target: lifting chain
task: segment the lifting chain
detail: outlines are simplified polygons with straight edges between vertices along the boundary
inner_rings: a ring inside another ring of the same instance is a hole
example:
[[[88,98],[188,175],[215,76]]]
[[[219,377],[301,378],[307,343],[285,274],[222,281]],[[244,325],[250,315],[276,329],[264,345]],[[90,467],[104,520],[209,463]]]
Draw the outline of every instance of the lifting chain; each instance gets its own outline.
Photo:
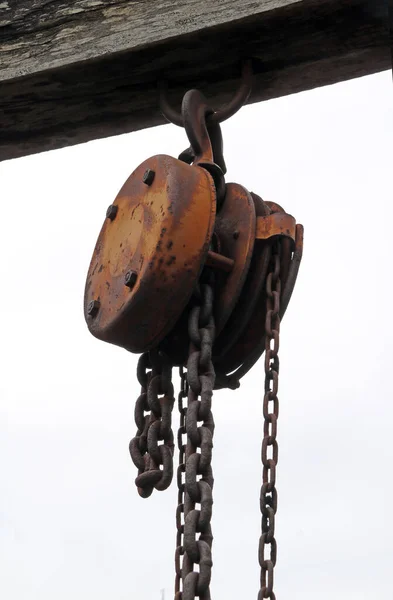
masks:
[[[139,471],[135,481],[140,497],[147,498],[154,492],[167,489],[173,478],[174,435],[172,429],[172,413],[174,404],[173,367],[178,365],[180,372],[178,449],[175,572],[175,600],[209,600],[212,563],[212,540],[213,472],[211,467],[214,427],[212,399],[214,389],[239,387],[241,379],[263,354],[265,379],[263,403],[264,431],[261,454],[262,466],[262,484],[260,493],[261,531],[258,554],[261,571],[258,600],[275,600],[273,578],[277,555],[275,520],[277,508],[276,473],[278,458],[277,432],[280,323],[287,308],[295,283],[302,255],[303,228],[277,204],[265,201],[239,184],[224,182],[225,168],[220,122],[238,110],[250,93],[250,63],[245,63],[241,86],[231,102],[218,112],[212,111],[199,91],[191,90],[184,95],[181,115],[171,108],[163,91],[161,97],[161,110],[168,119],[185,128],[191,146],[176,159],[163,155],[153,156],[140,165],[130,176],[109,209],[92,258],[85,288],[85,316],[90,332],[98,338],[141,354],[136,371],[141,390],[135,406],[136,433],[129,445],[131,459]]]
[[[180,415],[181,419],[178,437],[179,453],[179,474],[178,479],[179,501],[176,518],[178,534],[175,558],[176,567],[175,600],[192,600],[197,596],[203,600],[210,600],[209,590],[212,564],[211,551],[213,537],[211,529],[213,476],[211,464],[213,442],[214,422],[211,409],[215,375],[212,359],[212,351],[214,339],[213,290],[210,284],[202,284],[200,288],[200,300],[190,311],[189,322],[190,350],[187,365],[187,410],[182,405],[183,389],[181,393]],[[196,509],[196,504],[200,504],[200,509]],[[184,435],[186,435],[186,444],[184,444]],[[182,525],[182,513],[185,517]],[[198,564],[198,571],[193,567]]]
[[[178,408],[180,416],[180,420],[178,432],[178,440],[179,459],[177,471],[178,502],[176,512],[176,527],[177,531],[176,536],[175,567],[176,576],[175,579],[175,599],[178,600],[181,596],[182,566],[182,562],[184,554],[184,509],[185,487],[185,475],[186,469],[185,464],[186,448],[186,444],[184,444],[183,437],[186,433],[186,418],[187,408],[183,403],[188,396],[189,388],[187,380],[187,375],[183,367],[179,367],[179,371],[181,386],[178,398]]]
[[[188,365],[188,376],[180,369],[181,385],[179,400],[180,424],[178,435],[179,458],[178,475],[178,505],[176,513],[177,534],[175,560],[176,575],[175,584],[175,600],[194,600],[197,596],[205,600],[210,599],[210,582],[212,561],[211,548],[213,539],[210,524],[213,503],[212,490],[214,481],[211,466],[214,426],[211,410],[212,393],[214,385],[214,368],[211,362],[206,374],[207,363],[201,362],[201,340],[206,338],[206,355],[212,350],[212,334],[204,331],[208,315],[206,311],[205,321],[200,319],[205,304],[211,305],[212,289],[206,286],[204,303],[194,308],[190,315],[189,327],[191,350]],[[280,244],[275,244],[271,258],[270,268],[266,280],[266,291],[267,303],[265,349],[265,388],[263,404],[264,432],[261,455],[263,468],[260,502],[262,517],[262,530],[259,543],[259,561],[261,569],[260,589],[257,600],[265,598],[276,600],[273,588],[273,570],[276,563],[277,546],[274,534],[274,522],[277,509],[276,468],[278,459],[277,424],[279,406],[278,396],[280,309],[281,286],[280,277]],[[266,546],[270,546],[270,557],[265,558]],[[183,401],[188,396],[188,408],[184,408]],[[199,573],[193,570],[194,563],[199,565]],[[185,446],[182,438],[186,433],[187,441]],[[202,506],[200,510],[195,509],[196,502]],[[203,425],[198,428],[197,421],[203,421]],[[268,456],[270,446],[272,450],[272,457]],[[200,393],[201,401],[197,399]]]
[[[263,467],[262,483],[260,495],[260,507],[262,515],[262,530],[259,542],[259,562],[261,569],[260,591],[258,596],[258,600],[265,598],[276,599],[273,590],[273,570],[276,563],[277,551],[277,544],[274,536],[275,530],[275,515],[277,510],[276,467],[278,461],[277,422],[279,409],[278,390],[279,362],[278,352],[279,348],[281,283],[280,278],[280,244],[274,245],[271,261],[271,269],[267,275],[266,286],[267,307],[265,332],[265,381],[263,405],[264,427],[261,455]],[[271,546],[269,558],[264,557],[267,546]],[[269,456],[269,448],[271,448],[271,456]]]

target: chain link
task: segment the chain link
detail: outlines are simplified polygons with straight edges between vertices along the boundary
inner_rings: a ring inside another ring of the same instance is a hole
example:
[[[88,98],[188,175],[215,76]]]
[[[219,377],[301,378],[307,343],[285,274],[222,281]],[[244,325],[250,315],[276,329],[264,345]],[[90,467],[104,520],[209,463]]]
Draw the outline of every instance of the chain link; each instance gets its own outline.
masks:
[[[211,464],[214,424],[211,408],[215,376],[212,360],[212,350],[215,332],[213,312],[213,291],[211,285],[205,284],[200,287],[199,302],[191,309],[189,320],[190,351],[187,366],[187,381],[182,371],[182,388],[179,395],[180,423],[178,439],[179,453],[178,482],[179,498],[176,516],[177,532],[177,545],[175,557],[176,572],[175,589],[175,600],[193,600],[196,596],[203,600],[210,600],[210,585],[212,561],[211,550],[213,537],[211,529],[213,476]],[[186,395],[188,400],[186,410],[182,404]],[[185,434],[187,439],[186,444],[182,441]]]
[[[173,478],[173,454],[174,450],[173,433],[171,426],[172,413],[174,402],[174,391],[172,383],[172,368],[167,357],[162,353],[157,351],[142,354],[138,362],[137,373],[138,379],[141,385],[141,393],[136,402],[134,415],[137,428],[136,436],[131,440],[129,447],[131,457],[138,470],[138,476],[135,481],[140,495],[145,498],[151,495],[154,488],[161,491],[168,488]]]
[[[281,289],[280,272],[280,246],[277,242],[273,248],[271,263],[271,269],[267,276],[266,283],[266,300],[267,308],[265,330],[265,381],[263,406],[264,426],[264,437],[262,443],[261,457],[263,466],[262,484],[260,494],[260,508],[262,515],[261,534],[259,542],[259,563],[261,568],[260,589],[258,596],[258,600],[266,599],[275,600],[276,597],[273,590],[274,576],[274,570],[277,554],[277,546],[275,538],[275,516],[277,509],[276,468],[278,460],[277,427],[277,422],[279,410],[278,389],[279,361],[278,353],[279,349],[280,318],[279,314]]]

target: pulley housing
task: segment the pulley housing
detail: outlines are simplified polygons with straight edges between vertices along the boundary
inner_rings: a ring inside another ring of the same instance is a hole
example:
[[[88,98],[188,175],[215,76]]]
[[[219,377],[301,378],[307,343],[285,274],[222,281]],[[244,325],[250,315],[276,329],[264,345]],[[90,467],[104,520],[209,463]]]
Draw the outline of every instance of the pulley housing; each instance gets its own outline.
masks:
[[[219,125],[210,118],[213,113],[199,91],[192,90],[184,96],[182,111],[183,122],[191,145],[178,159],[163,155],[154,156],[146,160],[131,174],[108,209],[91,261],[87,277],[84,302],[85,317],[90,332],[97,338],[138,354],[153,349],[161,349],[169,356],[172,364],[183,365],[187,359],[189,339],[187,329],[188,315],[202,275],[208,273],[214,278],[214,313],[216,329],[213,356],[217,376],[216,387],[238,387],[239,380],[263,353],[266,315],[265,281],[273,243],[279,241],[281,250],[281,287],[280,318],[284,314],[294,286],[302,252],[303,228],[277,204],[265,201],[241,185],[224,181],[225,165],[222,155],[222,139]]]

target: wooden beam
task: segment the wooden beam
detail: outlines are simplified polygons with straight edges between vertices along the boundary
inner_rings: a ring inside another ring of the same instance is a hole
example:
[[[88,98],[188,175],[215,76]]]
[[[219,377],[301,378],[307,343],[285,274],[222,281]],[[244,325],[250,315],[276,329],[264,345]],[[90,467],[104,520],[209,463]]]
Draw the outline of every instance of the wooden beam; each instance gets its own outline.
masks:
[[[203,90],[214,108],[229,99],[236,87],[242,58],[252,57],[255,71],[254,87],[250,102],[256,102],[380,71],[391,67],[386,0],[184,0],[176,2],[168,0],[25,0],[0,0],[0,159],[12,158],[140,129],[165,122],[158,110],[157,81],[169,80],[171,99],[178,107],[183,93],[192,86]]]

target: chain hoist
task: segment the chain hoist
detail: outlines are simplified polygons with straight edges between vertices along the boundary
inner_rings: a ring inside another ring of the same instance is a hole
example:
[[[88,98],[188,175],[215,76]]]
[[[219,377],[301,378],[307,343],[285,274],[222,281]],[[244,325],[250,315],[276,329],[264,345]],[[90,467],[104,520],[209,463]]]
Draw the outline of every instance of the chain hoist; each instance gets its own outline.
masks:
[[[175,600],[210,599],[213,486],[212,456],[214,425],[212,410],[213,389],[238,388],[241,379],[265,351],[263,404],[264,432],[262,443],[262,484],[260,498],[262,529],[259,542],[260,586],[258,597],[274,599],[273,574],[277,551],[274,528],[277,507],[276,472],[278,457],[277,432],[280,323],[291,297],[302,255],[303,228],[277,204],[265,201],[239,184],[226,182],[220,122],[234,114],[246,100],[251,90],[251,66],[245,62],[241,86],[232,101],[215,113],[198,90],[190,90],[184,96],[180,115],[166,101],[165,89],[161,95],[161,109],[167,119],[185,128],[191,146],[176,159],[165,155],[154,156],[145,161],[131,174],[110,206],[93,254],[87,278],[84,303],[86,320],[90,331],[95,337],[140,354],[136,376],[142,389],[135,406],[136,433],[130,443],[131,459],[139,471],[135,481],[140,496],[147,498],[155,490],[166,490],[173,479],[174,435],[172,429],[172,413],[175,401],[172,373],[174,367],[180,367],[180,389],[178,400],[180,423],[177,439],[179,458],[177,469],[178,503],[176,513]]]

